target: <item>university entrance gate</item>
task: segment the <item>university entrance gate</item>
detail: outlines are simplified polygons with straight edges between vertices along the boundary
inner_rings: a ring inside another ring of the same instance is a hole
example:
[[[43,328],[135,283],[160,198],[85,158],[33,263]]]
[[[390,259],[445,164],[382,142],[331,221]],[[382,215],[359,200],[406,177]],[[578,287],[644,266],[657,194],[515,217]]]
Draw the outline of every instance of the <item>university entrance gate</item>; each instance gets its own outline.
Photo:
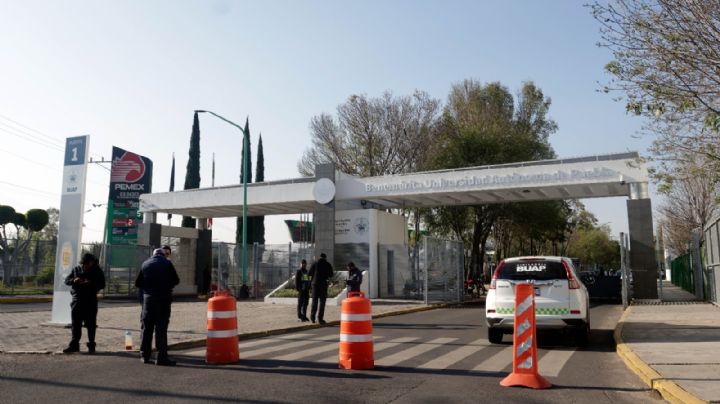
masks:
[[[367,245],[369,297],[379,297],[379,266],[381,259],[378,247],[387,238],[386,244],[398,244],[392,229],[400,228],[400,234],[408,233],[402,227],[403,218],[392,218],[383,210],[409,208],[606,197],[626,196],[629,228],[629,263],[634,278],[634,297],[642,299],[657,299],[656,262],[654,250],[652,212],[648,191],[648,172],[637,152],[539,161],[374,177],[357,177],[336,171],[332,164],[316,166],[315,177],[247,184],[247,216],[283,214],[314,213],[315,253],[325,252],[331,262],[339,262],[335,258],[338,242],[346,234],[337,232],[337,217],[365,211],[366,221],[358,224],[366,231],[362,243]],[[242,216],[243,186],[237,185],[141,195],[140,210],[145,213],[145,221],[140,229],[149,246],[159,243],[158,212],[197,217],[199,230],[207,233],[207,218]],[[210,251],[210,237],[198,238],[198,249]],[[198,269],[205,264],[198,262]],[[400,243],[406,243],[406,236]]]

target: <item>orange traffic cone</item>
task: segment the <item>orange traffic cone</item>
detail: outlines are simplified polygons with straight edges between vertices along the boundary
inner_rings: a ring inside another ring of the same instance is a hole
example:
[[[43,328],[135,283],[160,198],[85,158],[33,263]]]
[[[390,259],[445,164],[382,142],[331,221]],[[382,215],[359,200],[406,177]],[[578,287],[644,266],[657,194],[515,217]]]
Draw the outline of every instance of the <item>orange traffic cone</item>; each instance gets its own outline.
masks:
[[[339,367],[343,369],[370,369],[374,368],[372,325],[371,305],[362,292],[349,292],[347,298],[343,300],[342,304],[340,334],[339,361]]]
[[[513,347],[513,372],[501,381],[500,385],[507,387],[516,386],[522,386],[537,389],[549,388],[553,385],[538,373],[536,342],[534,287],[531,283],[516,284]]]
[[[237,324],[236,303],[235,298],[229,295],[227,291],[223,290],[216,293],[214,297],[210,298],[208,302],[208,326],[206,348],[206,363],[211,364],[221,364],[234,363],[239,361],[238,339]]]

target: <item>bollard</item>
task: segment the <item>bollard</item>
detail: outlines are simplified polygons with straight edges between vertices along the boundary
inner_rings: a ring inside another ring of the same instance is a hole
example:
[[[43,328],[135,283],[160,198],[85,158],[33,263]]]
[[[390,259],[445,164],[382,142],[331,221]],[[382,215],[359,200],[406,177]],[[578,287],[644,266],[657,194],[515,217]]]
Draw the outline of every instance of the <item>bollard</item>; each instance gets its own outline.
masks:
[[[238,339],[237,324],[236,303],[235,298],[229,295],[228,291],[221,291],[208,300],[208,325],[206,349],[206,363],[211,364],[221,364],[234,363],[239,361]]]
[[[374,368],[371,306],[369,301],[362,292],[349,292],[347,298],[342,301],[339,356],[339,367],[343,369],[370,369]]]
[[[538,373],[537,359],[534,293],[534,285],[528,283],[516,284],[513,344],[513,372],[501,381],[500,385],[507,387],[522,386],[537,389],[549,388],[553,385]]]

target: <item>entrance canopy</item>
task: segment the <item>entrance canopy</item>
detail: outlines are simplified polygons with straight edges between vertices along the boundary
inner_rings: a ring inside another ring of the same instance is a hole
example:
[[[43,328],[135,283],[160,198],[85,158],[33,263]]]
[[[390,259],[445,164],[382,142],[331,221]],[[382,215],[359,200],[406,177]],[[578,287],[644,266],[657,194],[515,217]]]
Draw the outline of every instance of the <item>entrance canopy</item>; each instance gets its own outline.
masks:
[[[314,212],[317,202],[328,197],[334,197],[336,210],[355,209],[362,207],[381,209],[459,205],[622,196],[637,197],[632,195],[638,189],[647,190],[648,172],[637,152],[528,162],[362,178],[336,172],[334,187],[310,177],[281,181],[247,184],[247,212],[248,216],[307,213]],[[140,211],[147,213],[168,213],[203,218],[235,217],[242,215],[243,185],[239,185],[160,193],[145,194],[140,197]]]

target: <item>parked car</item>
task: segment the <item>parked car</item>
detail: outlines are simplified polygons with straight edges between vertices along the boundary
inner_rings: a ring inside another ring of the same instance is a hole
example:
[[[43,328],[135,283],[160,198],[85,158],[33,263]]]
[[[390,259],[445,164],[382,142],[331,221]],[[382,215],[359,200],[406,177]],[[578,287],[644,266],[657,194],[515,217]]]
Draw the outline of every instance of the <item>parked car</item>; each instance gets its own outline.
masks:
[[[514,322],[515,286],[519,283],[530,283],[534,285],[535,295],[536,329],[569,329],[573,331],[576,343],[580,346],[588,345],[590,330],[589,303],[588,291],[579,279],[577,272],[571,260],[565,257],[537,256],[522,257],[508,258],[500,262],[494,272],[486,300],[486,320],[488,328],[488,340],[492,343],[501,343],[504,334],[512,334]]]
[[[621,277],[619,272],[611,271],[604,271],[596,270],[594,271],[584,271],[579,273],[580,278],[587,289],[591,299],[596,299],[611,300],[619,303],[622,299],[622,292]]]

